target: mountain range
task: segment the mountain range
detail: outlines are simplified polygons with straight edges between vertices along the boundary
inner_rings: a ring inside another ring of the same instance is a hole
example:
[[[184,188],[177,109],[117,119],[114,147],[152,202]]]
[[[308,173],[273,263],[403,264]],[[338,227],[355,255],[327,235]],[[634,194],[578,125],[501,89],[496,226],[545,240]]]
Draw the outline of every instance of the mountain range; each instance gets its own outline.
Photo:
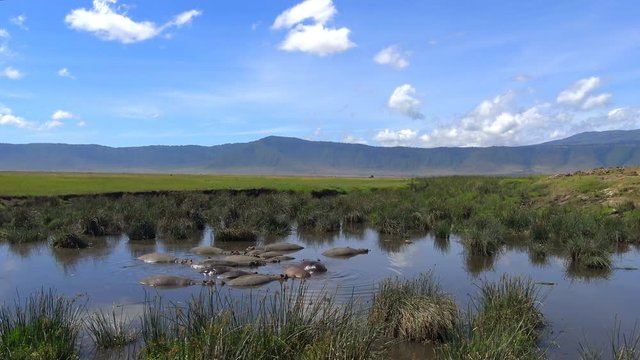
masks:
[[[117,172],[184,173],[257,174],[367,176],[425,176],[458,174],[511,175],[544,173],[549,174],[599,167],[626,166],[640,166],[640,130],[581,133],[564,139],[535,145],[519,146],[414,148],[408,147],[378,147],[366,145],[304,140],[296,138],[270,136],[253,142],[207,146],[167,146],[111,147],[96,145],[43,144],[0,144],[0,171]]]

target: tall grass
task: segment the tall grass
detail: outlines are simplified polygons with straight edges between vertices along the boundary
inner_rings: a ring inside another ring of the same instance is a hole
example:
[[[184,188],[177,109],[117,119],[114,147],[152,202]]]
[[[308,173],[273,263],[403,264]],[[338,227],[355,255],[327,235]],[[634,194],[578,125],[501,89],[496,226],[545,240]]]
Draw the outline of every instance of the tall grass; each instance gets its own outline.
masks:
[[[88,331],[96,346],[104,349],[121,347],[136,340],[138,333],[134,330],[132,321],[125,316],[122,310],[118,313],[115,308],[108,312],[101,310],[95,313],[88,318],[86,325]]]
[[[17,302],[13,307],[3,306],[0,310],[0,359],[23,360],[77,359],[76,343],[81,325],[81,307],[77,306],[74,300],[68,300],[57,295],[51,291],[47,292],[43,291],[30,295],[23,304]]]
[[[637,324],[630,333],[623,333],[621,329],[621,322],[616,320],[615,325],[610,340],[610,346],[608,351],[600,351],[587,344],[580,344],[580,360],[599,360],[603,359],[624,360],[635,360],[640,359],[640,335]]]
[[[452,341],[439,349],[439,353],[442,358],[456,359],[544,359],[544,352],[537,347],[541,330],[545,323],[544,319],[539,309],[540,303],[540,294],[532,280],[515,277],[510,277],[505,275],[498,282],[486,282],[480,287],[478,295],[472,299],[472,304],[465,318],[460,321]]]
[[[213,289],[203,292],[196,296],[184,307],[168,306],[157,303],[153,309],[146,312],[143,318],[143,336],[146,343],[141,355],[142,359],[155,359],[159,357],[166,359],[204,358],[219,359],[368,359],[383,358],[383,350],[387,347],[374,328],[366,326],[365,319],[360,316],[353,303],[335,304],[332,297],[308,293],[303,285],[290,292],[286,288],[261,298],[249,296],[238,301],[222,296]]]
[[[382,282],[374,296],[373,303],[369,317],[370,324],[381,328],[385,336],[404,340],[421,341],[444,341],[450,337],[457,321],[458,314],[457,307],[452,298],[443,292],[431,272],[429,272],[411,280],[388,279]]]

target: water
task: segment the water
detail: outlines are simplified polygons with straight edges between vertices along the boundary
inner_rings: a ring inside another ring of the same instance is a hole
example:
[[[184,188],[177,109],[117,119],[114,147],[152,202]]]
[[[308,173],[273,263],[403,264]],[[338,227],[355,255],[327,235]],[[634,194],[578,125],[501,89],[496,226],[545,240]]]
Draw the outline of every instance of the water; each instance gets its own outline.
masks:
[[[498,279],[504,274],[530,276],[534,281],[554,284],[541,286],[545,298],[542,310],[551,324],[545,341],[551,359],[576,358],[580,343],[606,350],[617,319],[622,321],[622,331],[631,331],[639,317],[637,306],[640,301],[639,271],[615,270],[608,274],[576,274],[568,271],[562,259],[551,256],[543,263],[531,260],[527,252],[517,246],[511,246],[496,257],[468,257],[455,235],[449,240],[437,240],[428,235],[402,239],[384,237],[369,229],[329,234],[293,234],[283,239],[259,239],[261,243],[284,241],[302,244],[306,248],[291,255],[299,259],[322,259],[329,272],[313,276],[308,283],[311,290],[327,289],[336,292],[339,299],[346,299],[354,295],[368,301],[378,281],[391,276],[412,277],[432,269],[445,290],[454,296],[458,304],[465,309],[481,281]],[[140,255],[154,251],[170,253],[180,258],[200,258],[189,253],[189,249],[198,245],[213,245],[227,249],[244,249],[253,243],[216,244],[209,228],[199,236],[183,241],[129,242],[126,236],[92,239],[92,248],[82,250],[68,250],[52,249],[45,244],[0,245],[0,302],[13,303],[18,296],[23,297],[41,289],[55,288],[60,294],[85,298],[90,309],[110,309],[115,305],[121,305],[124,312],[133,316],[140,314],[145,296],[159,294],[164,300],[180,303],[201,290],[199,286],[175,289],[155,289],[142,286],[137,281],[147,276],[162,274],[180,275],[195,279],[204,278],[188,266],[176,264],[146,264],[136,259]],[[431,357],[432,348],[419,344],[407,344],[394,349],[393,359],[414,359]],[[347,246],[370,249],[370,253],[347,259],[324,258],[321,253],[331,247]],[[628,249],[615,256],[615,265],[621,267],[640,267],[640,257],[637,249]],[[256,289],[244,290],[225,288],[230,294],[267,293],[282,286],[277,282]],[[258,269],[262,273],[279,274],[293,260],[277,264],[269,264]]]

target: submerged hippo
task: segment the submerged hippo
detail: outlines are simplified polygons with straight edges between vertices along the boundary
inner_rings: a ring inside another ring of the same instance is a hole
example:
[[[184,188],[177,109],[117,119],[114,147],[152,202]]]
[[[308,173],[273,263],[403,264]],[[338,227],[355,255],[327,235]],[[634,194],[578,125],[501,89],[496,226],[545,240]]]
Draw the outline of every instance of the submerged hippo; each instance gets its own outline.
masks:
[[[216,259],[208,259],[206,260],[205,260],[194,263],[191,264],[191,267],[197,270],[201,270],[211,268],[217,266],[221,266],[238,267],[239,265],[238,263],[231,261]]]
[[[291,267],[287,267],[284,271],[284,275],[288,278],[298,278],[302,279],[310,277],[310,273],[300,266],[289,266]]]
[[[259,249],[251,248],[253,249],[248,249],[245,251],[245,255],[250,256],[258,256],[261,254],[266,252],[267,251],[263,249]]]
[[[154,252],[155,253],[146,254],[139,257],[138,256],[138,260],[144,261],[146,263],[175,263],[179,261],[176,257],[166,254],[165,254]]]
[[[254,272],[251,272],[240,270],[233,270],[221,274],[216,277],[219,279],[226,280],[230,280],[235,279],[241,276],[256,274],[258,273]]]
[[[184,287],[194,285],[199,282],[186,278],[178,276],[166,275],[158,275],[145,278],[140,280],[140,284],[155,287]]]
[[[222,255],[226,254],[226,251],[220,248],[209,246],[199,246],[191,249],[190,250],[191,253],[198,255],[210,256],[215,255]]]
[[[258,257],[264,259],[269,259],[284,255],[284,253],[279,251],[270,251],[259,254]]]
[[[284,261],[288,261],[293,260],[296,258],[286,255],[279,255],[281,256],[277,256],[270,259],[270,261],[279,262]]]
[[[361,254],[365,254],[369,252],[369,249],[356,249],[349,247],[337,247],[339,248],[334,248],[326,251],[322,253],[324,256],[331,257],[350,257],[355,256]]]
[[[296,244],[283,242],[285,243],[278,243],[266,245],[265,248],[266,251],[281,251],[291,252],[301,250],[305,248],[301,246]]]
[[[308,272],[312,274],[315,273],[319,273],[326,272],[327,270],[326,266],[324,264],[319,261],[309,260],[304,260],[300,263],[300,267],[301,267]]]
[[[217,265],[210,267],[203,270],[200,272],[204,275],[212,277],[235,270],[233,267],[221,265]]]
[[[250,287],[262,285],[274,281],[282,279],[281,276],[268,275],[260,274],[251,274],[249,275],[244,275],[231,280],[227,283],[231,286],[238,287]]]
[[[236,266],[250,267],[266,265],[264,261],[257,257],[244,255],[231,255],[224,258],[223,260],[233,262],[239,265]]]

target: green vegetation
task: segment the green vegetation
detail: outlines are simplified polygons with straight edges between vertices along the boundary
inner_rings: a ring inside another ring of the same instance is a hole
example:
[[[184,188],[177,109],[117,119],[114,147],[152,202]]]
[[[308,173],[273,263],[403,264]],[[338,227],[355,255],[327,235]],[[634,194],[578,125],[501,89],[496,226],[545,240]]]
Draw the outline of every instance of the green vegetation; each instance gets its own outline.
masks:
[[[99,311],[92,315],[88,320],[86,324],[87,329],[96,346],[107,349],[121,347],[126,345],[136,340],[138,334],[133,328],[132,321],[128,319],[124,316],[122,311],[118,312],[114,309],[109,313]]]
[[[458,313],[457,307],[453,299],[442,291],[431,272],[424,274],[413,280],[388,279],[382,282],[373,300],[373,304],[369,315],[370,325],[382,328],[385,336],[414,341],[441,341],[448,340],[451,336],[457,321]]]
[[[396,178],[374,178],[279,176],[199,175],[173,174],[114,174],[92,173],[40,173],[0,172],[0,196],[51,196],[124,192],[180,191],[243,189],[254,189],[267,188],[277,190],[306,191],[328,189],[334,189],[348,191],[359,189],[382,188],[396,188],[406,186],[408,180]]]
[[[493,283],[486,283],[480,288],[480,292],[472,301],[472,306],[465,319],[459,323],[456,334],[450,343],[446,344],[439,349],[440,357],[447,359],[503,359],[507,360],[528,359],[544,359],[544,353],[537,345],[542,327],[546,324],[539,309],[540,301],[538,291],[532,281],[514,277],[504,276],[500,281]]]
[[[59,297],[54,292],[43,292],[35,294],[28,298],[24,304],[17,303],[12,309],[4,305],[0,310],[0,359],[24,360],[77,359],[76,342],[81,325],[80,309],[73,300],[69,300]]]

